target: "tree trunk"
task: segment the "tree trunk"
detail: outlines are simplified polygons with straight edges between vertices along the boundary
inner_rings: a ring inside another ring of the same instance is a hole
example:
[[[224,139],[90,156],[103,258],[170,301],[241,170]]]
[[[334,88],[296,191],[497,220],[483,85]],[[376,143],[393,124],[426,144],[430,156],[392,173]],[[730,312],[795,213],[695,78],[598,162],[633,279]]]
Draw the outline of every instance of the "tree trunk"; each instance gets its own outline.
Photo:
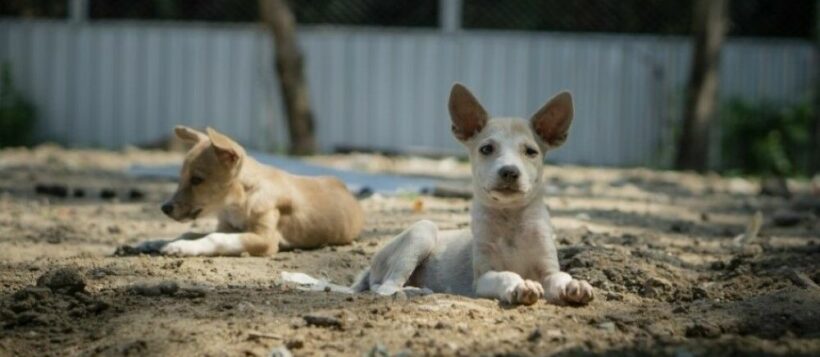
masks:
[[[811,162],[809,163],[811,166],[810,170],[813,175],[820,175],[820,72],[815,71],[814,76],[815,91],[813,101],[813,107],[814,125],[812,139],[812,149]],[[818,58],[817,54],[820,53],[820,0],[815,1],[816,6],[815,12],[815,58]]]
[[[813,108],[814,125],[811,136],[812,154],[810,157],[810,173],[813,175],[820,175],[820,73],[815,73],[815,92],[813,100]],[[815,51],[820,52],[820,44],[815,50]]]
[[[679,140],[676,164],[677,169],[704,171],[708,168],[709,136],[710,121],[714,114],[717,103],[717,95],[719,76],[719,66],[720,52],[727,28],[728,0],[695,0],[693,16],[694,46],[691,71],[686,94],[683,122],[683,129]]]
[[[296,41],[294,16],[284,0],[259,0],[259,7],[262,20],[271,31],[274,39],[275,55],[275,67],[279,77],[280,87],[284,101],[290,138],[290,153],[297,155],[312,154],[315,150],[315,142],[313,116],[310,106],[308,91],[303,69],[304,65],[303,56]]]
[[[812,175],[820,175],[820,78],[815,78],[815,94],[813,111],[814,121],[814,127],[812,141],[813,149],[813,155],[811,155],[811,163],[810,161]],[[820,77],[820,74],[815,74],[816,77]]]

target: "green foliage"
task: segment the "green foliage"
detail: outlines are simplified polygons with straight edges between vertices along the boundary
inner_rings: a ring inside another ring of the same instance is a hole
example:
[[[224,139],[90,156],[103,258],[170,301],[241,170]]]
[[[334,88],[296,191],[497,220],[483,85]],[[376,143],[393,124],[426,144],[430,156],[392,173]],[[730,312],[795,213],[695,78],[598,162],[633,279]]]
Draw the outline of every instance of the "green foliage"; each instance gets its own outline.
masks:
[[[24,98],[14,86],[11,74],[11,68],[9,64],[4,63],[0,72],[0,147],[28,145],[31,141],[36,115],[34,106]]]
[[[751,103],[739,100],[732,100],[724,107],[721,124],[722,165],[727,171],[745,174],[778,175],[787,176],[808,174],[810,161],[810,135],[813,123],[811,106],[808,102],[789,106],[777,105],[770,103]]]

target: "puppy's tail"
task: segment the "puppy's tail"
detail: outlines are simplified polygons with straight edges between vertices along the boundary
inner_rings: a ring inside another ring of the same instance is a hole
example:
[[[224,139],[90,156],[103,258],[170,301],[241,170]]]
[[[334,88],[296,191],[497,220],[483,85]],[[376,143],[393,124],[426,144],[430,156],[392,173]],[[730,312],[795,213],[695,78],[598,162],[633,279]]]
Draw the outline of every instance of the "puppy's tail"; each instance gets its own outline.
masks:
[[[370,289],[370,268],[367,268],[360,273],[351,287],[354,293],[359,293],[371,290]]]

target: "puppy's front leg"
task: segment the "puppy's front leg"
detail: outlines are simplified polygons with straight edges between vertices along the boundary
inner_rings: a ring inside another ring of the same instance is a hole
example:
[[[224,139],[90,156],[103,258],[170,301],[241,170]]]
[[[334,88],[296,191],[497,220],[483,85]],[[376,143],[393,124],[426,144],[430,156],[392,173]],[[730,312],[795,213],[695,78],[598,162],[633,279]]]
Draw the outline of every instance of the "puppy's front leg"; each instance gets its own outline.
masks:
[[[161,249],[161,253],[168,255],[181,256],[206,256],[229,255],[238,255],[245,251],[242,242],[242,237],[243,233],[223,233],[217,232],[208,234],[202,238],[191,240],[177,240],[169,243]]]
[[[555,303],[586,304],[594,299],[594,292],[592,287],[587,281],[574,279],[568,274],[564,272],[555,272],[546,276],[543,282],[543,286],[546,291],[546,297],[548,301]]]
[[[202,238],[193,240],[178,240],[167,244],[161,249],[161,253],[168,255],[181,256],[232,256],[239,255],[245,252],[255,256],[259,256],[276,253],[278,249],[278,239],[273,239],[249,232],[243,233],[211,233]]]
[[[488,271],[477,278],[476,283],[476,294],[480,297],[497,299],[507,303],[529,305],[536,303],[543,296],[544,292],[543,288],[540,283],[530,280],[525,280],[519,275],[513,272],[505,271]]]
[[[161,249],[162,254],[182,256],[204,256],[239,255],[245,252],[255,256],[261,256],[276,253],[281,236],[277,229],[278,212],[270,211],[255,217],[247,232],[235,233],[218,232],[209,234],[202,238],[193,240],[178,240],[170,243]],[[220,222],[220,227],[224,226]]]

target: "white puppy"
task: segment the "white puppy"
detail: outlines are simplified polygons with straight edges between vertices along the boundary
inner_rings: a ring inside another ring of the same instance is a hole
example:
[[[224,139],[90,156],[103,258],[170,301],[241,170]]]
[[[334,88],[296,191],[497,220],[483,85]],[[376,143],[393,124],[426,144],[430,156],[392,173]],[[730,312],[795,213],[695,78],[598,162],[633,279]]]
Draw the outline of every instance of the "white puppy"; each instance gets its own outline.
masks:
[[[586,304],[594,298],[593,290],[588,282],[574,279],[560,270],[550,217],[543,200],[544,192],[541,172],[546,152],[561,145],[565,141],[573,116],[572,98],[568,92],[561,92],[548,101],[529,121],[519,118],[490,118],[476,98],[463,85],[455,84],[450,93],[449,108],[454,136],[468,148],[472,170],[474,198],[471,209],[470,230],[440,231],[431,221],[420,221],[401,233],[376,254],[370,268],[361,275],[353,287],[356,292],[369,290],[382,294],[391,294],[405,287],[427,288],[439,292],[496,299],[513,304],[534,304],[541,296],[554,303]]]

